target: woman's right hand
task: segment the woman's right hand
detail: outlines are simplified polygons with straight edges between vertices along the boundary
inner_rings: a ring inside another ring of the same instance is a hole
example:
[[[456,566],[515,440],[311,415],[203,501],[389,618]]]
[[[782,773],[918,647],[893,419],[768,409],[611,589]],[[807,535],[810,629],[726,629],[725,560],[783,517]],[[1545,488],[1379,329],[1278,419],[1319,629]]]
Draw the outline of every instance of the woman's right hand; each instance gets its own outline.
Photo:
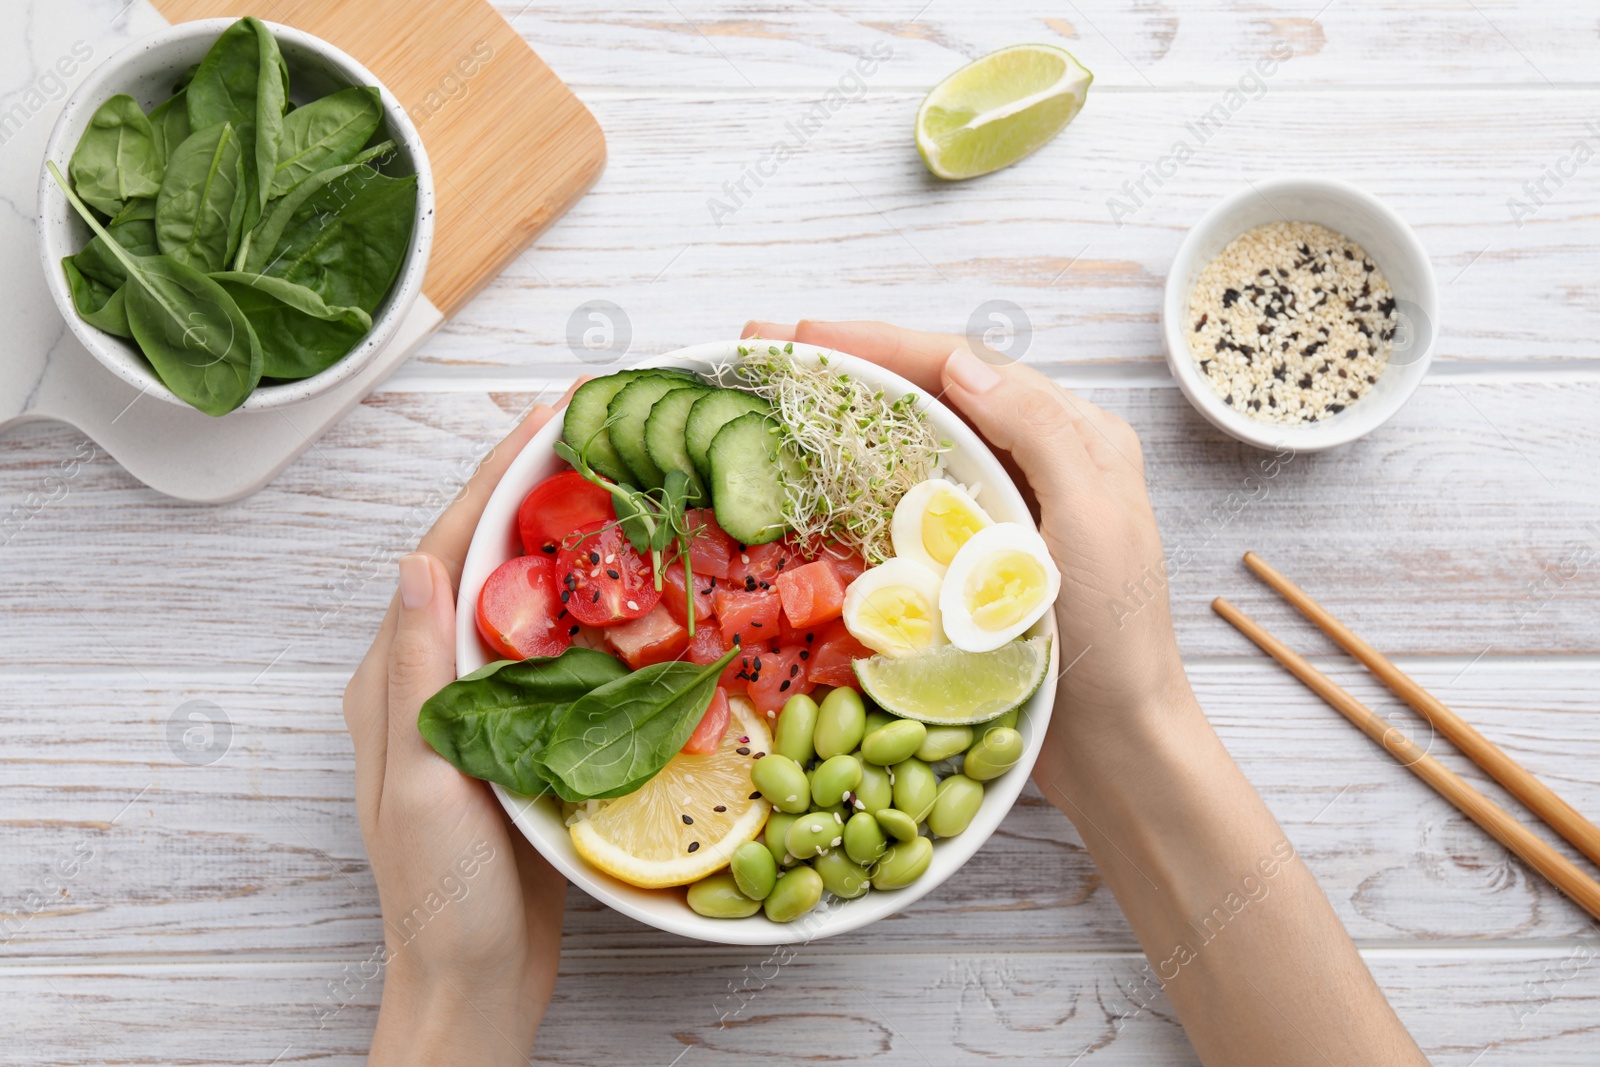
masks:
[[[1048,786],[1069,769],[1072,755],[1126,736],[1134,723],[1156,729],[1169,709],[1194,704],[1175,642],[1169,611],[1161,540],[1145,487],[1140,442],[1128,423],[1071,393],[1023,364],[975,356],[964,338],[868,322],[803,322],[790,326],[751,321],[744,335],[812,344],[865,358],[907,378],[956,409],[999,452],[1036,502],[1041,531],[1063,576],[1057,607],[1061,667],[1056,708],[1036,777],[1054,802],[1062,798]]]

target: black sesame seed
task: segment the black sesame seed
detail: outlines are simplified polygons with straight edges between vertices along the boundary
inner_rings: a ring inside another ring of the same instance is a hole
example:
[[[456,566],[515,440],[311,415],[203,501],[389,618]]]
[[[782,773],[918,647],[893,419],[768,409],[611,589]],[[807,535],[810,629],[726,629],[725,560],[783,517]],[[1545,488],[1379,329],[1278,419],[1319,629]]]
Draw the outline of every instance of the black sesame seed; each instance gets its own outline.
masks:
[[[795,676],[799,673],[800,669],[799,664],[795,664],[790,667],[789,675],[791,678]]]
[[[807,643],[812,643],[815,638],[815,633],[807,633],[805,639]]]
[[[751,799],[752,800],[761,798],[762,793],[758,790],[750,793],[747,799]]]
[[[758,752],[754,754],[754,758],[758,759],[762,758],[767,754],[764,752]]]
[[[749,624],[754,628],[760,628],[764,625],[758,621],[753,621]]]
[[[691,853],[698,851],[700,844],[697,840],[689,844],[687,851]]]
[[[747,747],[742,746],[738,748],[737,747],[736,752],[741,755],[749,755],[751,750]]]
[[[693,825],[694,821],[693,817],[685,813],[681,815],[682,822],[686,825]]]
[[[721,813],[726,812],[727,809],[725,805],[716,805],[713,809],[714,812]]]

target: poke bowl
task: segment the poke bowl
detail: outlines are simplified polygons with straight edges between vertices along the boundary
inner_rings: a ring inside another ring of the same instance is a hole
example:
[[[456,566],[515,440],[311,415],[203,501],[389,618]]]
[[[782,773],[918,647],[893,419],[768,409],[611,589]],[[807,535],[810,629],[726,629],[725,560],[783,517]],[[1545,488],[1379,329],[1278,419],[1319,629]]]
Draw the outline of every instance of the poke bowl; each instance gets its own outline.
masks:
[[[950,410],[901,377],[846,353],[755,339],[694,345],[587,384],[523,449],[488,500],[462,568],[457,615],[457,680],[425,705],[418,725],[432,746],[467,773],[489,780],[516,827],[566,878],[612,909],[667,932],[729,946],[792,943],[853,931],[902,910],[950,878],[992,835],[1020,793],[1042,746],[1060,667],[1053,610],[1060,582],[1019,491],[986,445]],[[881,410],[848,428],[805,417],[806,389],[836,390]],[[900,482],[862,509],[841,502],[862,491],[835,483],[869,477],[888,447]],[[689,532],[658,515],[655,535],[635,512],[696,497],[706,506],[681,510]],[[791,435],[793,426],[847,449],[844,466]],[[666,482],[642,504],[624,478],[645,463],[639,482]],[[582,522],[585,498],[622,519]],[[499,714],[512,705],[536,709],[521,725]],[[628,617],[608,626],[590,622],[607,608]],[[459,708],[472,703],[491,716],[474,720]],[[633,733],[613,739],[619,716]],[[794,518],[833,509],[829,520]]]

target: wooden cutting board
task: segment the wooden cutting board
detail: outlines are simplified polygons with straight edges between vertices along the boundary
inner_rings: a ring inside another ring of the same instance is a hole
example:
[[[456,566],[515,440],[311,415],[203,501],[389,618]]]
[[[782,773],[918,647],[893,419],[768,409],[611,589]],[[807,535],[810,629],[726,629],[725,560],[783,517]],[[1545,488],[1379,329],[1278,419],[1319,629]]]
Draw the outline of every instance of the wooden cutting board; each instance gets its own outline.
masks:
[[[328,393],[292,407],[262,412],[236,412],[219,419],[144,396],[100,365],[67,330],[45,288],[30,219],[5,215],[0,221],[0,319],[9,323],[13,349],[0,364],[0,428],[50,418],[77,426],[142,482],[170,495],[202,503],[236,499],[262,487],[356,405],[593,184],[605,164],[605,140],[596,120],[486,0],[157,0],[133,0],[112,23],[94,0],[57,0],[50,24],[40,27],[32,50],[42,55],[66,54],[88,42],[96,65],[129,42],[170,22],[252,14],[324,37],[366,65],[407,108],[427,147],[436,193],[435,236],[422,292],[394,339],[360,374]],[[41,111],[7,141],[7,152],[38,161],[54,115]],[[0,168],[0,198],[15,204],[32,204],[37,175],[30,166]],[[22,84],[38,73],[22,69],[15,80]],[[64,96],[48,108],[59,112]]]
[[[605,139],[595,119],[491,5],[483,0],[154,0],[155,7],[171,22],[252,14],[267,21],[285,23],[323,38],[350,53],[381,79],[411,114],[422,135],[434,173],[437,207],[436,234],[423,291],[447,318],[502,269],[596,180],[605,162]]]

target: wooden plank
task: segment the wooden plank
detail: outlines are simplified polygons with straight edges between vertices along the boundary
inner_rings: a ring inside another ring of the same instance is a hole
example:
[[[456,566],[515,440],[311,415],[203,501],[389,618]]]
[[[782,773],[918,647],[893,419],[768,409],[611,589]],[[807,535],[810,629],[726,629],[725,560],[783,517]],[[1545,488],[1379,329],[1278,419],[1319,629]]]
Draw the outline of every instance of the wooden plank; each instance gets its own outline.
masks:
[[[438,221],[424,292],[448,318],[583,194],[605,166],[605,139],[595,119],[492,7],[481,0],[386,0],[380,3],[273,0],[264,12],[259,4],[229,0],[153,0],[168,21],[253,14],[315,33],[354,55],[393,91],[422,134],[435,175]]]
[[[1095,73],[1097,91],[1237,82],[1247,67],[1281,40],[1295,51],[1280,80],[1285,84],[1398,87],[1451,85],[1492,90],[1511,84],[1561,87],[1594,84],[1592,21],[1576,5],[1480,0],[1470,5],[1410,3],[1404,0],[1268,7],[1246,0],[1225,0],[1202,5],[1079,0],[1065,6],[926,4],[921,0],[791,5],[710,0],[664,8],[646,0],[625,3],[497,0],[500,9],[570,83],[581,86],[745,89],[790,86],[821,90],[834,85],[856,56],[887,42],[895,56],[877,83],[926,90],[962,64],[987,52],[1023,41],[1038,41],[1069,49]]]
[[[1600,651],[1600,541],[1593,411],[1600,398],[1600,382],[1450,384],[1425,385],[1390,427],[1338,453],[1286,458],[1265,478],[1262,454],[1218,435],[1170,388],[1092,388],[1086,396],[1127,417],[1144,436],[1147,474],[1174,573],[1171,584],[1180,643],[1188,656],[1252,655],[1249,644],[1209,613],[1209,599],[1223,593],[1269,620],[1268,595],[1238,564],[1244,550],[1254,548],[1390,654],[1573,653]],[[0,466],[0,533],[7,581],[0,618],[0,668],[84,667],[260,670],[314,666],[351,667],[363,653],[391,592],[393,558],[410,547],[465,478],[485,445],[501,436],[533,394],[382,392],[363,405],[263,492],[238,503],[201,510],[142,489],[105,457],[73,464],[74,453],[94,455],[77,435],[59,428],[25,427],[10,435]],[[1285,629],[1312,652],[1332,647],[1294,620]],[[1104,601],[1083,608],[1112,615],[1138,603]]]
[[[1033,158],[995,175],[961,184],[937,183],[924,172],[909,134],[917,95],[874,91],[809,129],[816,97],[765,92],[607,93],[588,101],[614,141],[608,173],[589,196],[424,347],[415,366],[455,375],[593,371],[595,354],[568,341],[593,324],[584,305],[603,299],[621,308],[614,334],[630,333],[633,354],[654,353],[735,333],[747,318],[882,318],[961,333],[979,306],[996,299],[1016,304],[1032,323],[1031,359],[1046,363],[1158,366],[1163,357],[1158,311],[1166,271],[1188,228],[1219,199],[1274,171],[1321,173],[1348,179],[1380,196],[1411,223],[1433,258],[1441,294],[1439,359],[1480,363],[1575,362],[1592,369],[1600,287],[1592,266],[1600,225],[1582,179],[1547,185],[1542,207],[1522,188],[1567,155],[1600,109],[1600,92],[1508,89],[1491,97],[1450,88],[1393,94],[1314,89],[1270,92],[1198,145],[1191,130],[1222,96],[1216,89],[1096,95],[1070,128]],[[1192,160],[1158,185],[1149,177],[1180,141],[1196,145]],[[771,145],[795,144],[806,125],[805,145],[769,176]],[[1506,203],[1515,196],[1534,213],[1517,223]]]
[[[934,953],[885,956],[867,971],[860,957],[803,945],[790,954],[754,949],[683,959],[566,959],[535,1050],[539,1063],[655,1067],[673,1062],[734,1065],[772,1058],[774,1051],[827,1061],[899,1065],[1014,1063],[1059,1065],[1071,1060],[1159,1067],[1198,1064],[1164,995],[1148,982],[1142,957],[1107,953]],[[2,1064],[160,1064],[362,1063],[375,1017],[380,983],[361,979],[365,957],[310,963],[52,965],[0,968],[0,1012],[9,1037],[0,1055]],[[1466,1067],[1481,1062],[1590,1067],[1600,986],[1590,946],[1558,945],[1509,950],[1370,952],[1367,963],[1421,1046],[1437,1067]]]
[[[14,696],[0,716],[0,862],[1,960],[237,956],[308,959],[366,951],[382,937],[374,889],[353,812],[351,755],[339,706],[345,676],[334,671],[156,671],[4,672],[0,685]],[[1198,664],[1191,671],[1200,699],[1223,739],[1262,793],[1354,936],[1378,945],[1547,941],[1578,936],[1590,928],[1583,914],[1270,663],[1257,659]],[[828,951],[872,956],[940,946],[954,952],[1135,950],[1137,946],[1068,821],[1031,786],[977,859],[937,891],[887,922],[828,942]],[[1593,692],[1600,687],[1600,657],[1567,662],[1491,657],[1463,675],[1459,661],[1403,661],[1403,665],[1581,810],[1600,814],[1600,735],[1592,727]],[[707,947],[643,927],[572,891],[565,949],[570,956],[703,955]],[[211,765],[181,762],[168,742],[169,722],[193,701],[208,701],[228,719],[232,745]],[[1334,661],[1326,669],[1423,743],[1429,735],[1362,675]],[[1433,752],[1518,814],[1520,809],[1441,741]]]

